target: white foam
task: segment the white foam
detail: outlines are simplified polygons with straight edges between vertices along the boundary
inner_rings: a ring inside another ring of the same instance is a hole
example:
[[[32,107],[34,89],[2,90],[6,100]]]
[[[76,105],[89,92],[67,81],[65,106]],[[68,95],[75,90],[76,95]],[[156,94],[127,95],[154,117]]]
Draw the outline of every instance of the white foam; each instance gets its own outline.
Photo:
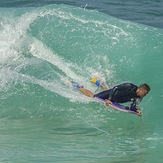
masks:
[[[27,13],[18,17],[5,17],[5,18],[1,24],[0,45],[1,45],[0,52],[1,58],[0,63],[2,64],[6,64],[10,61],[16,60],[20,57],[20,53],[22,45],[22,44],[26,38],[26,33],[28,28],[29,29],[30,24],[37,18],[38,14],[34,13]]]

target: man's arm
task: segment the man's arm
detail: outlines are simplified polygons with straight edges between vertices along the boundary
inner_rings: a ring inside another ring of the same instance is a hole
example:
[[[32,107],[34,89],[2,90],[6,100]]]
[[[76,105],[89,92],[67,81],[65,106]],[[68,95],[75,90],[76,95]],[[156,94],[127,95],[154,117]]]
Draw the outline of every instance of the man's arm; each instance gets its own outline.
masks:
[[[102,88],[104,91],[107,90],[109,89],[104,85],[102,85]]]
[[[137,98],[137,100],[136,98],[130,106],[130,110],[134,111],[138,113],[137,115],[140,116],[142,116],[140,109],[137,108],[142,99],[141,98]]]

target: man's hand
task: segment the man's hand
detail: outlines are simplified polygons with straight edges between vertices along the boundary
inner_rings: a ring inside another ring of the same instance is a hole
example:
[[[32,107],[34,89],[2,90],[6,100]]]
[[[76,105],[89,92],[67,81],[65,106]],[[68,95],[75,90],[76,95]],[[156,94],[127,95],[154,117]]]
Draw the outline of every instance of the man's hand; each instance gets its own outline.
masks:
[[[140,110],[138,109],[137,111],[137,115],[141,117],[142,115]]]
[[[109,100],[107,100],[106,103],[107,106],[110,106],[108,105],[113,103]]]

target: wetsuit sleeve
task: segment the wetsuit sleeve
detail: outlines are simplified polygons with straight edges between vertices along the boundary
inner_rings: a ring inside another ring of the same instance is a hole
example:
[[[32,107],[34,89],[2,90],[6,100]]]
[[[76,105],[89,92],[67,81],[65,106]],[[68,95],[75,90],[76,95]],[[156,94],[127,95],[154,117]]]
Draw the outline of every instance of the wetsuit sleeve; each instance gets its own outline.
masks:
[[[131,105],[130,106],[130,110],[135,111],[135,112],[139,109],[137,108],[139,104],[141,101],[141,99],[135,99]]]
[[[135,105],[134,103],[134,101],[130,106],[130,110],[135,111],[136,113],[137,109]]]

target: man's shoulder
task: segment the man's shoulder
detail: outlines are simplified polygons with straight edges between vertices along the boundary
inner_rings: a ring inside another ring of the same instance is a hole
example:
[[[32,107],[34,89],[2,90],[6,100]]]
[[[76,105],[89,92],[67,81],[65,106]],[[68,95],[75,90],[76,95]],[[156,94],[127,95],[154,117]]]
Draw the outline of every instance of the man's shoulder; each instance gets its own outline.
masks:
[[[122,83],[124,84],[120,84],[127,87],[133,87],[138,88],[138,86],[137,86],[132,83]]]

